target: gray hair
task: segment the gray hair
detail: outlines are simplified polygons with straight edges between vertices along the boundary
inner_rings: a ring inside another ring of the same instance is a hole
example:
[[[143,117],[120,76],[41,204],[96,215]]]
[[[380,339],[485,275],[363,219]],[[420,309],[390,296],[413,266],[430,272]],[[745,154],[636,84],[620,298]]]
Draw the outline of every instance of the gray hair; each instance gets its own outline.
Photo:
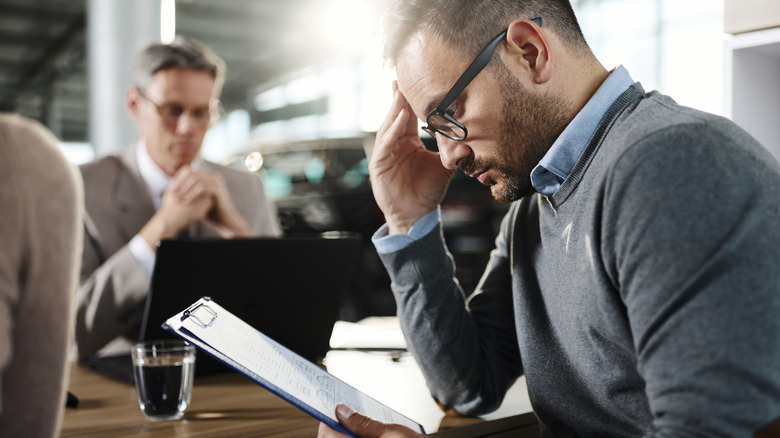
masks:
[[[530,19],[538,17],[543,18],[543,27],[551,29],[559,35],[566,46],[575,49],[589,49],[569,0],[395,0],[383,17],[384,45],[384,57],[391,65],[395,65],[402,51],[414,34],[423,31],[428,31],[441,38],[445,42],[469,55],[475,55],[496,35],[507,28],[510,23],[517,19]]]
[[[144,90],[151,81],[153,76],[159,71],[171,68],[177,68],[185,70],[202,71],[210,74],[215,80],[215,95],[218,96],[224,81],[226,67],[224,61],[203,44],[192,39],[181,36],[177,36],[170,44],[155,43],[147,47],[137,55],[134,63],[132,75],[133,86]]]

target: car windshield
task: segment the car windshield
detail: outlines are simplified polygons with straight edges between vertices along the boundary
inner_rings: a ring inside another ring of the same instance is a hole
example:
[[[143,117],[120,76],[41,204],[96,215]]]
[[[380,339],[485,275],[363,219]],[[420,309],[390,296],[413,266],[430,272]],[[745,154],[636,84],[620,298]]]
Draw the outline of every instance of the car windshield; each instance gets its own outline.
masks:
[[[333,190],[346,190],[364,187],[368,184],[368,161],[362,149],[315,149],[311,150],[289,150],[264,154],[264,179],[269,196],[274,199],[279,199],[284,197]]]

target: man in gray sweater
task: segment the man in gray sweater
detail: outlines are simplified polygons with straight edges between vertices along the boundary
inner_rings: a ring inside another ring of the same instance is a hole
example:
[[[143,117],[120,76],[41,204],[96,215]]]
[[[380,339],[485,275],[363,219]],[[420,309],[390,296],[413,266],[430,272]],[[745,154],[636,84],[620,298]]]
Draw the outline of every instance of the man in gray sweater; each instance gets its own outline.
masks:
[[[780,165],[760,144],[730,121],[681,106],[657,92],[646,93],[621,65],[608,72],[588,49],[568,0],[397,0],[386,17],[386,57],[397,67],[394,104],[379,132],[370,165],[374,194],[388,221],[373,238],[391,276],[404,334],[436,400],[464,414],[477,415],[496,410],[512,383],[523,374],[544,437],[745,437],[777,432],[780,417]],[[457,167],[489,187],[497,199],[513,203],[505,219],[485,273],[474,294],[465,298],[453,276],[454,268],[442,238],[437,208]],[[360,436],[415,436],[406,428],[378,423],[341,405],[336,412],[343,426]],[[417,117],[438,142],[439,154],[426,150],[417,133]],[[321,424],[321,436],[340,436]]]

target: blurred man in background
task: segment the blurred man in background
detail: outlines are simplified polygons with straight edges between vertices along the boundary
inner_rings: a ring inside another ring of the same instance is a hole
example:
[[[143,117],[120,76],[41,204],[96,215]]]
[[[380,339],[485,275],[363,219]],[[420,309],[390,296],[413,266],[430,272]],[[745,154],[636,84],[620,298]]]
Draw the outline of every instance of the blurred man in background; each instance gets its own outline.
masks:
[[[139,139],[118,155],[105,157],[81,166],[85,191],[85,243],[77,305],[76,338],[79,357],[127,352],[131,343],[137,341],[159,240],[185,235],[195,237],[218,237],[277,236],[281,234],[277,221],[275,207],[266,195],[262,181],[258,175],[208,162],[198,157],[206,132],[217,116],[218,100],[224,78],[224,62],[199,43],[180,37],[169,44],[154,44],[142,51],[135,60],[132,86],[126,91],[126,107],[129,115],[138,126]]]

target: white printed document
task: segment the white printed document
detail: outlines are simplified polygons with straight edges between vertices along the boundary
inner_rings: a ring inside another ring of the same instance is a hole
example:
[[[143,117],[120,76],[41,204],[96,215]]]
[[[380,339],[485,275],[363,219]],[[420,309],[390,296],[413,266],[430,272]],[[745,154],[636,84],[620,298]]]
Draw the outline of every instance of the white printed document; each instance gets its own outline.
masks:
[[[322,422],[339,431],[351,435],[336,420],[334,407],[341,402],[354,410],[379,421],[402,424],[424,434],[423,426],[357,390],[301,356],[293,352],[257,330],[222,307],[208,297],[204,297],[188,308],[166,321],[165,328],[213,356]]]

